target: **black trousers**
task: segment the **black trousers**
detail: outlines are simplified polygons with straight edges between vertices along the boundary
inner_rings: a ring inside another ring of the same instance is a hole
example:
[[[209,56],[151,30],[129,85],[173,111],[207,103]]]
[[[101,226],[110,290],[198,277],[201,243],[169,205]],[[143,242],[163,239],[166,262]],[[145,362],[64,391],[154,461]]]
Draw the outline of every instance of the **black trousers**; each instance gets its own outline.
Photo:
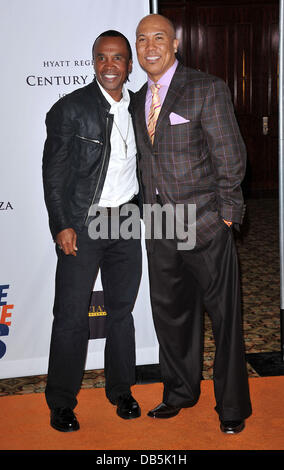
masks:
[[[222,420],[237,420],[247,418],[251,413],[251,407],[242,331],[239,270],[236,249],[231,229],[225,225],[206,246],[188,251],[179,251],[175,240],[155,240],[153,253],[148,254],[151,301],[154,321],[160,348],[160,364],[164,387],[163,401],[168,404],[179,407],[193,406],[198,401],[200,393],[200,382],[202,378],[203,354],[203,332],[204,310],[210,315],[216,348],[214,366],[214,387],[216,403],[216,410]]]
[[[57,248],[58,261],[57,265],[53,323],[50,350],[47,385],[45,391],[47,403],[50,408],[63,407],[69,407],[73,409],[77,403],[76,397],[80,389],[85,363],[89,334],[89,325],[88,312],[91,295],[96,277],[100,267],[107,317],[107,329],[105,351],[105,363],[104,367],[106,384],[105,389],[107,398],[113,403],[120,394],[130,391],[130,386],[135,383],[135,334],[132,313],[140,283],[142,266],[141,243],[140,239],[100,239],[94,240],[89,237],[87,227],[82,232],[78,233],[77,244],[78,249],[77,256],[65,255],[63,251]]]

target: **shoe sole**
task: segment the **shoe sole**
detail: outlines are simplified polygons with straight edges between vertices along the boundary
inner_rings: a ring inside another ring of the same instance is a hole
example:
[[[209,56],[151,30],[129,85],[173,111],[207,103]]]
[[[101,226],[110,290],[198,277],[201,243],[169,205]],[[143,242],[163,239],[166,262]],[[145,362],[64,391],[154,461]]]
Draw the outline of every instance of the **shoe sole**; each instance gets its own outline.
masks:
[[[127,420],[131,419],[135,419],[140,417],[141,415],[141,411],[139,411],[136,413],[138,414],[125,416],[121,415],[117,410],[117,415],[123,419]]]
[[[243,425],[238,428],[237,428],[234,430],[226,430],[221,427],[223,426],[220,426],[221,431],[226,434],[237,434],[241,432],[242,432],[245,427],[244,423]]]
[[[160,415],[160,416],[153,414],[152,415],[150,411],[147,415],[152,418],[157,419],[169,419],[178,415],[180,411],[180,410],[170,415]]]
[[[78,427],[74,428],[67,429],[63,429],[51,423],[50,423],[52,428],[58,431],[63,432],[69,432],[78,431],[80,428],[79,424]]]

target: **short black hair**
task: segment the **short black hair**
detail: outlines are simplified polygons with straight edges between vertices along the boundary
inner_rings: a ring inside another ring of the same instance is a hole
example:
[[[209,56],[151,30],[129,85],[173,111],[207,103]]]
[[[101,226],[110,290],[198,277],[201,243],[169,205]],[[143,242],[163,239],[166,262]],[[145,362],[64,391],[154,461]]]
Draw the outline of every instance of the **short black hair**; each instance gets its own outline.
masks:
[[[94,48],[97,40],[102,37],[120,37],[125,40],[129,54],[129,60],[132,60],[133,55],[132,54],[132,50],[130,44],[128,40],[123,34],[118,31],[114,30],[107,30],[99,35],[94,42],[92,49],[92,56],[94,59]]]

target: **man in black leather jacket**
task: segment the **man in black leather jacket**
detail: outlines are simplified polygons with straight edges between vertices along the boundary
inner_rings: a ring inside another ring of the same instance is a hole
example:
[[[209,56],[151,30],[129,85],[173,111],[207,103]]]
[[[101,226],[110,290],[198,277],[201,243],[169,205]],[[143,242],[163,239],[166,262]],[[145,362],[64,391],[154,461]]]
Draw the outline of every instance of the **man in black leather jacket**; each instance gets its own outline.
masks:
[[[125,83],[132,68],[132,52],[128,41],[122,34],[115,31],[107,31],[97,38],[93,47],[94,66],[96,77],[92,83],[60,99],[47,114],[46,120],[47,134],[43,158],[43,173],[44,193],[52,236],[55,242],[58,259],[56,275],[54,313],[46,391],[46,399],[51,412],[51,426],[60,431],[75,431],[80,427],[73,411],[77,403],[76,397],[80,387],[83,374],[89,335],[88,310],[92,289],[100,267],[107,318],[107,327],[105,351],[105,394],[112,404],[117,405],[117,414],[124,419],[138,418],[141,413],[139,405],[131,394],[131,387],[135,382],[135,339],[132,313],[141,277],[141,246],[140,237],[124,238],[122,234],[111,236],[110,227],[114,217],[118,218],[120,228],[126,216],[113,215],[113,208],[123,209],[127,203],[137,203],[139,186],[136,168],[136,148],[130,94],[126,88]],[[91,228],[98,213],[103,215],[101,221],[107,224],[107,236],[97,236],[97,229]]]

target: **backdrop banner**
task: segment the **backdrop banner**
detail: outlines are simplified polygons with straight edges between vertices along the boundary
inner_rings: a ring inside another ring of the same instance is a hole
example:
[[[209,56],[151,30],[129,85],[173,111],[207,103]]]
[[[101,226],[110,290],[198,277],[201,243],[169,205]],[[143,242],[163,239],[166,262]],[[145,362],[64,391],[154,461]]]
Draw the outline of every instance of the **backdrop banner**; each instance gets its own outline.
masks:
[[[2,137],[1,142],[0,235],[1,249],[0,272],[0,378],[27,376],[47,373],[53,307],[56,260],[55,247],[49,230],[47,214],[44,202],[42,182],[42,153],[46,136],[45,117],[48,110],[60,97],[91,82],[94,76],[91,51],[94,40],[102,32],[108,29],[115,29],[124,33],[133,47],[134,65],[128,86],[133,91],[138,90],[146,80],[146,76],[139,66],[135,51],[135,31],[138,21],[149,12],[149,0],[81,0],[77,2],[68,0],[10,0],[2,3],[0,25],[2,77],[1,86],[1,117]],[[158,347],[152,319],[149,295],[147,262],[143,240],[143,276],[134,312],[137,352],[137,365],[158,363]],[[104,352],[105,340],[100,332],[91,331],[86,364],[86,369],[99,369],[104,367]],[[106,315],[103,309],[103,296],[97,300],[94,295],[90,307],[89,318],[96,317],[102,322],[100,331],[104,331],[103,321]],[[94,292],[102,292],[100,274],[94,286]]]

